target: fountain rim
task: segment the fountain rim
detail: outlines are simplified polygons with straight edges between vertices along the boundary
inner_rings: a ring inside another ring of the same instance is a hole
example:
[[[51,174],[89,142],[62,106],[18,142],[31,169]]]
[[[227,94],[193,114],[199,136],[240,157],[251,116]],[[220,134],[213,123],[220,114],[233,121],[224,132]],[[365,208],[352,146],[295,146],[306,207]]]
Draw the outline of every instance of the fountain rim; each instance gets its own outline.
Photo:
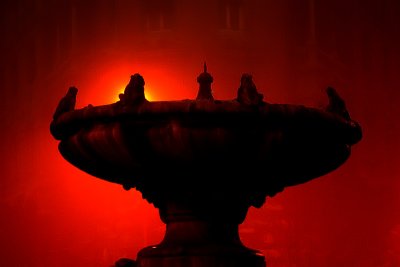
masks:
[[[224,125],[247,125],[261,122],[265,125],[266,122],[274,124],[283,124],[288,121],[293,121],[299,118],[309,118],[335,124],[344,127],[353,132],[354,137],[345,144],[351,145],[355,144],[361,140],[362,136],[362,131],[360,125],[356,122],[352,120],[349,121],[336,114],[328,112],[318,108],[308,107],[304,105],[288,104],[272,104],[263,102],[259,105],[244,105],[235,100],[186,100],[160,101],[146,101],[138,105],[123,105],[119,102],[105,105],[95,106],[90,105],[86,107],[66,112],[51,122],[50,126],[50,130],[54,138],[58,140],[63,140],[74,134],[82,128],[87,128],[89,125],[115,122],[123,120],[147,122],[148,124],[169,121],[183,121],[193,126],[200,126],[209,123],[213,125],[221,123],[220,128]]]

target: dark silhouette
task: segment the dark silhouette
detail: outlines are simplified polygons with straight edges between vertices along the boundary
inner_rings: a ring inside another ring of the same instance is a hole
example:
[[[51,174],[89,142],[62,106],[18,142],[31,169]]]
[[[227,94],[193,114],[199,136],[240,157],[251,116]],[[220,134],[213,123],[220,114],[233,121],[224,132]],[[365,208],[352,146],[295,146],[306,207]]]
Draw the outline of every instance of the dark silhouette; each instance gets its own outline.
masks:
[[[78,90],[77,88],[72,86],[73,87],[70,87],[66,95],[60,100],[58,105],[54,113],[53,117],[54,121],[56,119],[62,114],[66,112],[71,111],[75,109],[76,99],[76,97]]]
[[[349,113],[347,109],[344,101],[339,95],[334,88],[330,87],[329,86],[326,90],[329,99],[329,103],[326,109],[326,111],[336,114],[340,116],[349,121],[351,120]]]
[[[137,105],[142,103],[146,101],[144,93],[144,87],[145,83],[144,79],[140,74],[136,73],[136,74],[132,75],[130,81],[126,87],[123,94],[120,94],[119,97],[122,103],[128,105]]]
[[[254,83],[252,79],[252,75],[246,73],[242,75],[241,80],[241,84],[238,90],[237,95],[237,99],[239,103],[249,105],[257,105],[262,103],[263,98],[263,94],[259,93],[258,92]]]
[[[118,260],[113,267],[135,267],[137,266],[136,261],[130,259],[124,258],[122,258]]]
[[[161,243],[143,248],[138,252],[136,261],[124,258],[116,262],[114,267],[182,267],[186,266],[209,267],[266,267],[265,259],[261,252],[245,247],[240,240],[239,225],[245,220],[249,207],[262,207],[267,197],[273,197],[287,187],[302,184],[335,170],[348,159],[352,146],[362,139],[361,127],[353,121],[347,121],[324,110],[297,105],[282,104],[264,105],[262,94],[258,93],[250,74],[243,74],[236,101],[219,101],[218,105],[212,101],[211,88],[212,78],[204,65],[204,71],[199,76],[200,90],[198,98],[207,100],[162,101],[136,107],[144,100],[144,79],[138,74],[133,75],[120,99],[126,109],[114,104],[91,108],[88,113],[85,108],[67,112],[62,119],[51,121],[50,130],[54,137],[59,140],[58,149],[66,160],[83,171],[96,177],[122,185],[126,189],[134,188],[142,193],[142,197],[159,210],[161,220],[167,225],[165,235]],[[329,111],[348,116],[343,101],[332,88],[327,90],[330,100]]]
[[[196,100],[214,100],[214,98],[212,94],[211,83],[213,82],[213,78],[207,71],[207,66],[205,62],[204,64],[204,72],[199,75],[197,79],[197,81],[199,84],[199,89],[198,94]]]

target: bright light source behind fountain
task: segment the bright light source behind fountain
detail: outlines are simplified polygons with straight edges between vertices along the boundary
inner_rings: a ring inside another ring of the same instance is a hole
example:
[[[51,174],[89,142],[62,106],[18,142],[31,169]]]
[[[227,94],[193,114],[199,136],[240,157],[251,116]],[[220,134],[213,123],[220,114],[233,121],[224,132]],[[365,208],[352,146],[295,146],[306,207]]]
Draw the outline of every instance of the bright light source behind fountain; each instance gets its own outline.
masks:
[[[158,101],[157,97],[152,93],[151,88],[150,89],[147,85],[146,87],[145,94],[145,98],[149,101]],[[113,102],[118,102],[120,100],[119,97],[120,94],[124,94],[123,93],[125,89],[125,85],[124,87],[120,87],[120,89],[116,91],[118,92],[116,97],[114,97]]]

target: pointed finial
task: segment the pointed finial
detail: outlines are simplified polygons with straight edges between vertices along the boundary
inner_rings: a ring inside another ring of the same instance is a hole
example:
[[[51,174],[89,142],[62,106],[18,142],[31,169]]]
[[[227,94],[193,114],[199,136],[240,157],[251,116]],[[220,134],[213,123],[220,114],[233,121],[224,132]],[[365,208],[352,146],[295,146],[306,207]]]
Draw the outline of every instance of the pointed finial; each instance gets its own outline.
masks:
[[[198,93],[196,100],[214,100],[213,95],[212,97],[211,83],[213,82],[213,78],[207,71],[207,66],[205,61],[203,66],[204,68],[204,72],[200,74],[197,78],[197,81],[200,85]]]

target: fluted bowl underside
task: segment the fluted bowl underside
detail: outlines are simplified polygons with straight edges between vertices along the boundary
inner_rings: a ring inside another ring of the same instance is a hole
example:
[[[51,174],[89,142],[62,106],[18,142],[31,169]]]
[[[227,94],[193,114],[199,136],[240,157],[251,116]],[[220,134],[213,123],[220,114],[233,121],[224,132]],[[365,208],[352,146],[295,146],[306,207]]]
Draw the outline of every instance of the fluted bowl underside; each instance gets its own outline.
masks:
[[[66,160],[82,170],[97,177],[129,187],[152,187],[161,191],[182,189],[196,191],[212,190],[237,191],[261,191],[267,195],[273,195],[285,187],[303,183],[332,171],[344,163],[350,154],[350,146],[361,139],[361,130],[359,126],[336,115],[317,109],[295,105],[265,104],[261,106],[243,106],[234,101],[185,101],[147,102],[135,107],[123,107],[116,104],[86,108],[65,113],[52,123],[51,128],[53,135],[60,140],[59,149]]]

